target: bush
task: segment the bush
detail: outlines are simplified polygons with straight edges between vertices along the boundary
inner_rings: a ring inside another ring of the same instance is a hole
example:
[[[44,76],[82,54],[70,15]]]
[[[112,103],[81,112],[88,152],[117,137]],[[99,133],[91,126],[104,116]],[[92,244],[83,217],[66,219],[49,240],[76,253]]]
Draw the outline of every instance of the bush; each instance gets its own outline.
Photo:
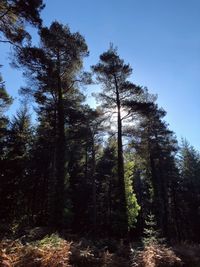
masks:
[[[55,235],[51,235],[53,236],[46,237],[40,241],[36,243],[28,244],[23,246],[20,242],[13,241],[7,240],[2,241],[0,245],[0,266],[5,267],[9,266],[16,267],[65,267],[69,266],[69,259],[70,249],[71,243],[68,242],[61,239]],[[3,265],[6,260],[10,265]]]
[[[154,244],[146,247],[145,246],[144,250],[139,252],[133,257],[132,262],[132,267],[171,267],[169,266],[177,267],[182,265],[182,262],[180,258],[178,258],[172,250],[163,245]]]

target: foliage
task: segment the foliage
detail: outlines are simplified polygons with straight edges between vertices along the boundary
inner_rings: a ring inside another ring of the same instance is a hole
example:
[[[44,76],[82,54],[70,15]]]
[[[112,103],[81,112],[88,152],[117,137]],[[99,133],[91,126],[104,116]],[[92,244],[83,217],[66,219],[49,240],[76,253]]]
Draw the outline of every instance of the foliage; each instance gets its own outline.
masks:
[[[171,132],[163,119],[166,113],[163,109],[159,109],[156,103],[152,103],[143,110],[139,111],[140,115],[139,123],[138,127],[131,132],[134,136],[131,146],[136,149],[136,157],[139,163],[135,171],[137,174],[137,183],[145,189],[145,200],[140,191],[140,197],[143,202],[142,213],[143,211],[143,216],[142,220],[144,223],[145,217],[149,213],[150,209],[155,215],[158,226],[164,236],[173,236],[177,230],[178,219],[176,207],[177,201],[176,196],[176,192],[178,180],[178,169],[176,165],[177,142],[172,131]]]
[[[133,191],[133,174],[134,162],[130,161],[127,161],[125,164],[125,182],[126,198],[128,217],[128,224],[129,230],[135,226],[140,209],[140,207],[137,202],[136,196]]]
[[[39,247],[58,247],[63,241],[64,240],[60,238],[59,235],[54,233],[55,234],[48,235],[44,237],[44,238],[40,240],[35,242],[35,245]]]
[[[180,173],[177,196],[180,203],[181,207],[179,207],[180,217],[179,222],[181,226],[180,229],[180,235],[182,239],[187,239],[192,240],[196,242],[199,238],[198,226],[200,222],[200,215],[199,211],[200,199],[200,182],[199,178],[200,168],[200,157],[199,152],[195,150],[195,148],[190,145],[186,140],[182,140],[179,153],[178,162],[179,169]]]
[[[144,232],[144,243],[150,247],[150,257],[155,261],[152,255],[162,253],[158,252],[161,241],[160,236],[165,237],[167,241],[180,240],[200,241],[199,225],[200,221],[200,153],[187,142],[183,141],[179,150],[175,135],[164,120],[166,113],[156,102],[156,97],[150,94],[147,88],[135,84],[130,81],[132,67],[124,62],[113,45],[99,57],[99,62],[91,67],[97,83],[101,85],[102,91],[97,95],[101,105],[94,109],[85,104],[86,97],[81,90],[82,86],[89,85],[92,81],[91,73],[84,72],[83,60],[89,54],[87,44],[83,36],[78,32],[72,32],[68,26],[55,21],[48,27],[42,25],[40,13],[44,6],[42,0],[23,1],[19,0],[1,0],[0,5],[0,42],[10,43],[14,44],[14,66],[22,70],[28,86],[20,89],[20,93],[34,104],[34,116],[29,114],[29,106],[21,104],[19,111],[9,118],[5,115],[12,102],[12,97],[8,95],[2,77],[0,77],[0,208],[1,225],[11,225],[16,234],[25,228],[41,226],[64,232],[83,234],[88,237],[111,239],[109,238],[136,239],[140,240]],[[117,266],[120,261],[127,265],[126,257],[121,259],[110,250],[98,254],[99,259],[95,259],[95,250],[92,246],[84,247],[74,244],[74,252],[74,265],[92,265]],[[51,264],[43,262],[44,253],[43,248],[47,244],[52,261],[56,252],[53,247],[61,247],[63,242],[55,236],[50,236],[37,244],[37,249],[32,245],[20,250],[21,258],[37,257],[39,260],[33,264]],[[26,23],[37,27],[40,40],[38,45],[32,45],[30,41],[31,37],[26,31]],[[63,247],[67,246],[68,252],[70,244],[63,244]],[[168,253],[162,246],[164,256]],[[67,255],[66,265],[69,259]]]
[[[95,65],[91,67],[96,75],[97,80],[102,86],[103,92],[98,95],[98,100],[101,101],[101,106],[104,111],[111,120],[115,112],[116,114],[116,118],[114,122],[116,123],[117,141],[117,173],[118,183],[117,187],[118,193],[118,210],[117,214],[118,218],[116,221],[121,225],[120,227],[123,234],[126,234],[128,230],[128,213],[126,199],[126,195],[124,171],[124,165],[123,142],[123,119],[127,116],[123,117],[122,114],[122,110],[124,101],[130,98],[134,98],[141,93],[140,89],[132,83],[128,81],[128,79],[132,72],[132,70],[129,64],[125,64],[123,59],[120,58],[118,54],[116,49],[111,45],[109,49],[105,52],[100,55],[99,62]]]
[[[178,266],[182,266],[182,262],[180,258],[176,256],[172,249],[161,245],[157,245],[156,244],[145,247],[143,251],[139,252],[135,257],[133,257],[132,267],[159,267]]]
[[[24,267],[25,266],[29,267],[34,266],[49,267],[70,266],[69,263],[70,243],[63,240],[55,236],[49,237],[44,239],[46,240],[41,240],[39,245],[29,244],[24,247],[21,243],[14,241],[1,241],[1,252],[0,261],[1,263],[6,261],[9,266]]]
[[[105,251],[98,250],[94,247],[86,247],[81,244],[81,239],[79,243],[66,241],[60,238],[55,234],[51,235],[44,238],[36,243],[27,244],[24,247],[21,243],[16,241],[6,240],[1,241],[0,246],[0,264],[5,264],[2,266],[11,266],[22,267],[26,266],[51,267],[62,267],[71,266],[84,267],[93,266],[106,267],[104,266],[113,267],[124,267],[128,266],[128,259],[123,256],[118,256],[117,253],[112,253]]]
[[[41,0],[30,0],[32,1],[24,0],[26,1],[18,0],[2,0],[0,4],[0,33],[3,33],[6,38],[7,39],[1,39],[0,42],[10,42],[14,44],[19,43],[21,43],[25,38],[30,39],[30,35],[25,30],[25,25],[28,21],[31,25],[37,26],[41,26],[42,22],[41,18],[40,17],[40,11],[44,8],[43,1]]]
[[[53,22],[49,28],[45,27],[40,30],[41,45],[40,48],[27,46],[22,49],[16,49],[17,63],[26,70],[26,75],[29,81],[35,84],[30,88],[24,88],[23,93],[33,97],[38,106],[39,119],[41,120],[42,126],[51,136],[51,142],[49,143],[51,150],[47,168],[50,173],[43,173],[44,176],[40,179],[48,179],[47,187],[42,189],[43,193],[45,189],[46,198],[43,202],[44,206],[44,212],[50,216],[49,224],[57,225],[57,229],[64,227],[64,210],[66,211],[71,207],[66,207],[65,203],[71,204],[69,198],[65,201],[65,197],[68,193],[69,185],[67,169],[67,156],[66,152],[69,149],[66,142],[67,133],[72,126],[79,120],[80,112],[79,107],[84,98],[79,91],[77,86],[77,82],[81,82],[80,73],[82,66],[82,60],[88,53],[87,46],[83,37],[78,33],[71,33],[70,28],[57,22]],[[49,118],[48,122],[45,121]]]
[[[160,232],[157,228],[156,221],[155,222],[155,217],[154,215],[150,213],[145,221],[146,228],[145,226],[144,231],[144,236],[142,240],[144,245],[144,246],[148,246],[162,244],[165,242],[165,239],[160,237]]]
[[[5,88],[5,86],[2,78],[0,74],[0,116],[2,116],[4,111],[12,104],[12,99],[8,94]]]
[[[8,267],[14,266],[19,267],[29,266],[50,267],[64,267],[68,266],[87,267],[91,266],[100,267],[124,267],[128,266],[139,267],[166,267],[171,266],[175,267],[182,266],[198,266],[200,261],[199,254],[199,245],[184,243],[175,244],[173,247],[169,247],[159,244],[152,244],[145,247],[144,249],[135,251],[115,240],[115,249],[110,252],[110,246],[114,241],[112,240],[106,242],[107,246],[101,246],[106,241],[100,240],[94,242],[90,240],[76,237],[74,241],[68,241],[63,239],[57,234],[53,234],[35,242],[23,245],[17,240],[2,240],[0,243],[0,262],[1,266]]]

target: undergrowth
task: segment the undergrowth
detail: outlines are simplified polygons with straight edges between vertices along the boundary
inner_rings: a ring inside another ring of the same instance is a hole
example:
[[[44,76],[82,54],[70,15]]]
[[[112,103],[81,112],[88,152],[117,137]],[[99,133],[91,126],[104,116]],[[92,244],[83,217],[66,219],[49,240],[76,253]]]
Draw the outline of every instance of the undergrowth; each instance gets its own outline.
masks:
[[[138,252],[133,255],[132,260],[132,267],[173,267],[171,266],[175,267],[182,266],[183,264],[182,260],[178,257],[176,255],[172,249],[165,246],[164,245],[152,244],[153,245],[146,246],[143,250]]]
[[[183,266],[187,267],[200,266],[200,246],[195,245],[181,244],[172,247],[173,249],[161,244],[153,244],[146,246],[142,249],[137,250],[138,246],[133,250],[129,245],[124,245],[120,242],[112,241],[111,249],[109,249],[109,245],[107,241],[97,240],[94,242],[81,238],[75,241],[61,239],[56,233],[52,235],[49,235],[40,240],[28,243],[24,245],[18,240],[11,240],[5,239],[0,242],[0,267],[171,267],[176,267]]]

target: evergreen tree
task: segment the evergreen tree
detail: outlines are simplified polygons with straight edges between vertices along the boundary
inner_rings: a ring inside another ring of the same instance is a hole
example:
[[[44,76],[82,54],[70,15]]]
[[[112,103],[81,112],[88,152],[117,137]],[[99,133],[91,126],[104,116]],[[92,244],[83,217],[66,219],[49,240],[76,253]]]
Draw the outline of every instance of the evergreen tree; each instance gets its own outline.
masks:
[[[144,109],[139,110],[140,115],[141,113],[139,128],[133,133],[136,134],[137,142],[133,141],[133,146],[139,154],[143,161],[143,165],[144,171],[140,170],[140,180],[142,177],[147,181],[142,186],[146,185],[149,191],[146,196],[151,198],[151,204],[148,200],[146,204],[148,208],[145,208],[147,213],[150,206],[156,218],[158,226],[162,231],[162,235],[169,237],[176,234],[177,222],[177,217],[175,192],[177,185],[178,171],[176,166],[175,157],[177,150],[177,143],[173,133],[168,129],[167,124],[162,120],[166,113],[164,110],[158,108],[156,104],[152,103]]]
[[[0,32],[3,36],[1,36],[0,42],[9,42],[13,44],[20,43],[22,42],[24,38],[30,38],[30,36],[25,30],[25,25],[27,22],[34,26],[41,26],[42,22],[41,18],[40,17],[40,11],[44,8],[43,1],[41,0],[1,0],[0,5]],[[3,39],[3,37],[4,35],[6,39]]]
[[[40,32],[41,40],[41,48],[33,47],[26,47],[17,51],[18,63],[26,69],[29,80],[33,79],[35,85],[30,89],[25,88],[26,93],[33,95],[37,103],[40,105],[41,109],[47,109],[52,108],[50,112],[54,114],[54,133],[55,139],[54,146],[54,168],[53,172],[55,177],[55,195],[54,207],[52,212],[53,224],[60,228],[63,224],[64,200],[64,193],[66,174],[66,139],[65,128],[72,113],[74,104],[76,101],[76,83],[83,80],[85,77],[79,75],[82,65],[82,58],[88,54],[87,50],[87,46],[82,36],[78,33],[71,33],[69,28],[58,23],[59,22],[55,22],[48,28],[42,28]]]
[[[119,210],[119,221],[121,221],[121,229],[122,233],[126,233],[128,230],[128,220],[126,198],[125,188],[124,171],[123,143],[122,139],[123,133],[122,122],[126,116],[122,117],[122,112],[123,102],[131,97],[140,93],[140,89],[126,79],[131,75],[132,71],[130,66],[124,63],[117,53],[116,48],[115,50],[111,45],[110,49],[101,55],[100,56],[100,60],[98,64],[92,67],[92,68],[96,75],[98,82],[102,84],[103,88],[103,92],[98,95],[99,100],[102,102],[102,107],[104,110],[104,112],[110,112],[111,117],[115,111],[118,114],[116,119],[117,123],[117,164],[118,186],[118,192],[120,201],[118,206]]]
[[[107,236],[115,235],[119,235],[119,228],[121,227],[121,223],[118,219],[119,215],[118,204],[119,206],[120,200],[117,188],[118,188],[117,167],[117,154],[116,139],[110,138],[107,145],[103,150],[97,163],[96,171],[97,191],[97,217],[99,233]]]
[[[125,164],[125,184],[126,200],[127,206],[128,220],[128,224],[129,230],[130,230],[135,227],[137,220],[138,215],[140,210],[140,206],[138,205],[136,196],[134,192],[133,186],[135,181],[134,180],[134,161],[130,159],[132,157],[131,153],[126,153]]]
[[[186,140],[182,140],[178,161],[179,171],[180,169],[180,175],[179,184],[177,192],[179,203],[180,203],[179,208],[180,224],[181,238],[185,240],[191,240],[199,242],[200,236],[198,231],[200,220],[199,205],[200,207],[200,155]]]
[[[151,213],[149,215],[148,213],[147,219],[145,221],[144,236],[142,241],[143,241],[144,246],[147,246],[161,244],[166,240],[164,238],[160,238],[160,233],[157,227],[155,216]]]
[[[6,171],[8,166],[7,157],[8,149],[7,144],[9,132],[8,125],[9,127],[9,120],[5,115],[5,111],[8,109],[12,102],[12,99],[8,94],[5,88],[4,83],[1,76],[0,77],[0,197],[1,201],[0,202],[1,208],[0,206],[2,220],[6,219],[6,214],[9,208],[9,206],[6,207],[4,201],[3,203],[5,191],[6,193],[7,191],[6,185],[7,181],[7,171]]]
[[[3,157],[4,151],[3,152],[4,148],[5,140],[6,136],[8,121],[7,117],[5,116],[5,112],[9,107],[12,103],[12,99],[7,92],[5,88],[4,82],[3,81],[1,75],[0,76],[0,157]]]
[[[1,211],[4,218],[11,222],[14,220],[22,220],[27,213],[26,219],[28,219],[29,213],[29,195],[30,191],[29,187],[30,179],[30,150],[32,139],[32,131],[30,121],[30,117],[28,114],[26,107],[17,112],[17,115],[12,119],[9,127],[9,131],[6,146],[7,144],[7,149],[5,170],[4,179],[2,179],[2,190],[1,194],[2,204]]]

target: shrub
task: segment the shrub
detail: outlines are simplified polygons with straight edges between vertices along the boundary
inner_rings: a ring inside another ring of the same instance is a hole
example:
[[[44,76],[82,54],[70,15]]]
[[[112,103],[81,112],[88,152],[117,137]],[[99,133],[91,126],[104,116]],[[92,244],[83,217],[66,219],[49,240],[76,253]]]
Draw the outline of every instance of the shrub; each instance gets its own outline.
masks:
[[[32,244],[28,244],[24,246],[19,242],[7,240],[1,242],[0,247],[0,263],[3,264],[6,260],[10,265],[4,266],[15,267],[65,267],[69,266],[69,259],[70,249],[71,243],[61,239],[56,235],[52,235]],[[2,267],[5,265],[0,265]]]
[[[182,262],[180,258],[178,258],[172,250],[163,245],[153,244],[155,245],[146,246],[143,251],[138,252],[134,257],[132,263],[132,267],[171,267],[169,266],[177,267],[182,265]]]

